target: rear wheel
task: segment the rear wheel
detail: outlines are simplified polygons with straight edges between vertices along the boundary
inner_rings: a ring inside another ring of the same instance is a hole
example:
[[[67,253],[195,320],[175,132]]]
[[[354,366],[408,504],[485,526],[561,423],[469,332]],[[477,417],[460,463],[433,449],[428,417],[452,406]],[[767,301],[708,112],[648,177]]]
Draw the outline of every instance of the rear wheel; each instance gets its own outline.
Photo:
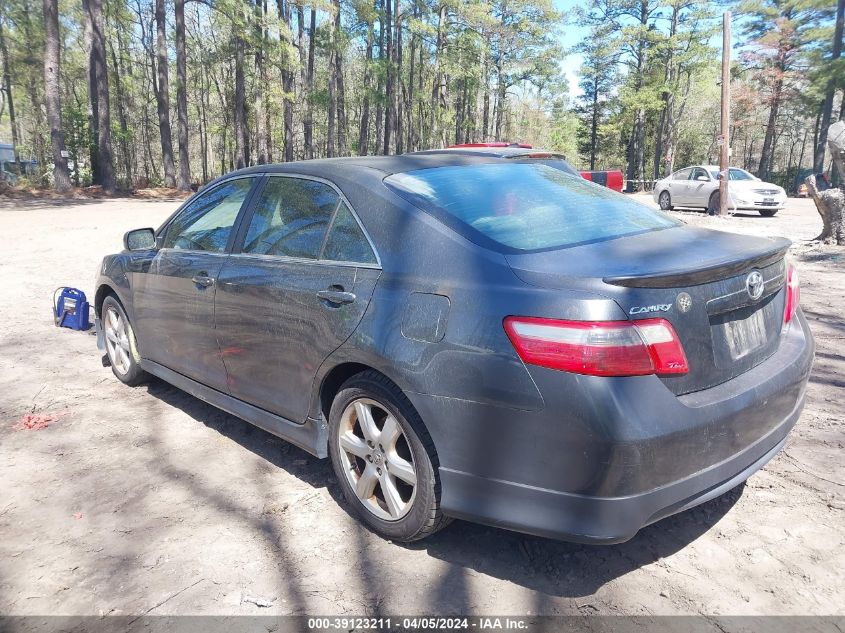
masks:
[[[766,217],[771,217],[775,216],[778,210],[776,209],[760,209],[758,210],[761,216]]]
[[[434,446],[418,415],[403,393],[380,373],[366,371],[353,377],[344,384],[334,400],[330,414],[329,449],[334,469],[346,499],[359,519],[380,535],[396,541],[409,542],[424,538],[448,524],[448,519],[440,512],[440,487],[437,473],[438,461]]]
[[[708,202],[707,213],[710,215],[717,215],[720,211],[720,195],[718,191],[715,191],[710,197]]]
[[[138,385],[147,378],[147,374],[139,366],[140,356],[138,352],[134,332],[127,316],[119,301],[114,296],[107,296],[103,303],[101,310],[103,331],[107,353],[114,375],[125,384],[132,386]]]
[[[672,210],[673,208],[671,201],[670,195],[668,191],[664,191],[660,193],[658,200],[660,209],[666,211]]]

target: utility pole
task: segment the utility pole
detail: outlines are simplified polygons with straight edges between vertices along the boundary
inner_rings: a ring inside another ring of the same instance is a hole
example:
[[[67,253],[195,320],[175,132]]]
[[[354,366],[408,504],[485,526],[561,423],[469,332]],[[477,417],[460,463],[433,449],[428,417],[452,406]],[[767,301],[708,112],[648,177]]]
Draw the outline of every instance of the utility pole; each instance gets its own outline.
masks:
[[[730,123],[730,63],[731,41],[731,14],[728,10],[723,16],[723,36],[722,59],[721,90],[721,131],[719,140],[720,148],[720,171],[719,194],[720,205],[719,214],[726,215],[728,211],[729,201],[728,185],[729,179],[730,141],[729,135]]]

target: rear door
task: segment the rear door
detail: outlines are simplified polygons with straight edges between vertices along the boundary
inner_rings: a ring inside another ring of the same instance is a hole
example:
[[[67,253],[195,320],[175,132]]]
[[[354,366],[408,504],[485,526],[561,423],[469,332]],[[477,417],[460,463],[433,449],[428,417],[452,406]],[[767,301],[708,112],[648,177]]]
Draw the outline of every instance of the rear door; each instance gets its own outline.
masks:
[[[233,241],[239,215],[249,199],[250,192],[258,177],[244,177],[226,181],[197,196],[174,217],[159,236],[160,247],[147,271],[132,273],[134,316],[141,356],[216,389],[225,389],[226,375],[220,358],[214,326],[214,299],[217,277],[225,261],[227,248]]]
[[[228,390],[233,396],[299,423],[306,418],[314,377],[321,363],[352,334],[368,305],[380,268],[374,249],[347,202],[332,185],[322,180],[288,175],[270,175],[241,231],[234,252],[220,273],[215,305],[217,335],[228,377]]]

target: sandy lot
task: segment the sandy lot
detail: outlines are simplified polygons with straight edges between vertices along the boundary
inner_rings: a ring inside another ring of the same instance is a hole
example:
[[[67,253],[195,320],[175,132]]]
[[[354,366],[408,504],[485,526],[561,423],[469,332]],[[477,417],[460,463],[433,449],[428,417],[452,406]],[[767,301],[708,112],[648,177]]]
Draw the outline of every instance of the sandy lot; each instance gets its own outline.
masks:
[[[618,546],[594,547],[556,542],[458,522],[425,542],[407,547],[389,543],[368,532],[345,512],[330,465],[158,381],[133,389],[120,384],[103,365],[92,334],[54,328],[49,308],[54,287],[67,284],[90,291],[101,255],[118,250],[124,230],[157,225],[177,206],[177,202],[93,201],[42,204],[0,201],[0,524],[0,614],[491,614],[845,614],[845,464],[843,446],[845,363],[845,250],[810,244],[822,224],[809,201],[792,201],[786,211],[771,219],[748,215],[719,220],[691,212],[675,213],[683,220],[724,230],[791,237],[802,278],[802,303],[817,339],[818,353],[805,410],[784,451],[745,486],[707,504],[644,529],[634,540]],[[55,416],[46,429],[20,429],[20,418],[33,413]]]

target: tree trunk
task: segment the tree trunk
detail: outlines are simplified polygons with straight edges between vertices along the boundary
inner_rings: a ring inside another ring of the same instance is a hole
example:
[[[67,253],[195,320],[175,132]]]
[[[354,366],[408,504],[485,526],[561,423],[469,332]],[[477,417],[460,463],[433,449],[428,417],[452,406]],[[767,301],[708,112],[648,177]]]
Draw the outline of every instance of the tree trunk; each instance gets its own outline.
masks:
[[[502,127],[504,107],[506,96],[506,86],[503,71],[503,63],[500,56],[496,63],[497,79],[497,84],[495,122],[495,131],[493,140],[498,142],[502,140]]]
[[[402,68],[403,59],[403,51],[402,28],[401,22],[402,18],[400,0],[395,0],[394,9],[395,32],[396,38],[395,55],[396,59],[395,70],[396,93],[395,120],[395,154],[402,154],[404,150],[403,143],[404,138],[403,119],[403,104],[404,96]]]
[[[783,83],[783,79],[786,69],[786,50],[778,50],[776,65],[779,70],[773,85],[770,110],[757,176],[763,180],[767,180],[771,168],[774,152],[776,129],[779,110],[782,95]]]
[[[95,183],[100,185],[106,194],[112,194],[115,190],[112,143],[111,136],[110,99],[108,77],[108,71],[106,62],[104,20],[102,6],[102,0],[86,0],[87,8],[86,17],[91,29],[91,54],[90,59],[91,67],[90,78],[93,84],[92,89],[97,111],[97,158],[99,170],[99,181]]]
[[[813,172],[823,172],[828,130],[832,113],[834,95],[836,87],[836,77],[831,73],[826,90],[821,113],[820,130],[817,145],[815,149],[813,165]],[[832,49],[831,64],[841,56],[843,33],[843,28],[845,24],[845,0],[838,0]],[[845,96],[842,101],[845,105]]]
[[[133,180],[132,157],[128,145],[129,132],[125,101],[125,95],[123,87],[121,67],[113,46],[110,42],[110,47],[114,72],[118,112],[118,119],[121,133],[119,140],[126,180],[126,185],[131,188]],[[120,43],[118,40],[118,45],[120,48]]]
[[[590,171],[596,170],[597,138],[597,134],[599,114],[599,105],[598,96],[599,98],[598,82],[596,81],[593,86],[590,140]],[[599,73],[597,69],[595,76],[598,77]]]
[[[288,38],[291,31],[291,11],[289,2],[285,0],[278,0],[277,5],[280,17],[286,28],[285,32],[280,32],[280,44],[286,49],[283,56],[282,81],[283,98],[284,152],[285,161],[290,162],[294,160],[293,121],[294,75],[291,60],[288,56],[291,43]]]
[[[384,112],[384,101],[383,90],[384,86],[381,73],[379,73],[378,84],[376,93],[378,97],[376,108],[375,123],[375,154],[382,154],[383,147],[384,125],[383,126]],[[379,11],[379,53],[378,57],[381,67],[385,57],[385,28],[383,15]],[[388,0],[380,0],[381,4]]]
[[[305,111],[303,123],[303,131],[305,151],[306,158],[310,159],[314,157],[313,146],[313,120],[312,107],[310,100],[313,89],[314,81],[315,47],[316,15],[316,9],[312,8],[310,13],[309,46],[307,72],[305,91]]]
[[[337,125],[337,147],[338,155],[342,156],[346,156],[348,152],[347,141],[347,121],[343,66],[343,57],[341,49],[341,9],[340,0],[335,0],[335,35],[334,33],[335,51],[336,103]]]
[[[489,75],[489,57],[486,51],[482,51],[483,59],[481,79],[483,83],[483,105],[481,141],[487,141],[489,137],[490,100]]]
[[[446,107],[446,89],[443,68],[446,52],[447,6],[444,2],[439,6],[436,39],[434,80],[432,88],[431,142],[441,147],[446,145],[445,130],[443,124],[443,111]]]
[[[266,44],[265,37],[263,6],[262,0],[255,0],[254,11],[254,36],[257,43],[254,54],[255,74],[257,79],[254,85],[254,92],[257,164],[266,164],[268,161],[269,143],[266,113],[267,105],[265,99],[264,88],[267,84],[268,80],[264,58],[264,52]]]
[[[327,126],[326,139],[326,156],[330,158],[335,156],[336,146],[337,101],[337,66],[335,62],[335,58],[337,54],[335,38],[334,32],[331,37],[329,58],[328,101]]]
[[[297,28],[298,34],[297,38],[300,68],[299,83],[299,100],[302,110],[309,109],[304,97],[304,88],[306,83],[307,51],[305,44],[304,9],[301,4],[297,4]],[[298,153],[299,159],[304,158],[304,149]]]
[[[247,153],[245,105],[245,78],[244,73],[245,51],[245,41],[240,33],[235,33],[235,102],[234,106],[235,164],[235,169],[241,169],[247,166]]]
[[[417,37],[415,33],[411,38],[410,46],[408,83],[405,109],[408,118],[406,147],[408,151],[415,151],[418,147],[414,137],[415,131],[413,98],[414,100],[414,78],[416,58]],[[418,18],[419,9],[418,5],[415,1],[413,4],[413,15],[415,19]]]
[[[823,231],[816,239],[832,244],[843,246],[845,242],[845,222],[842,217],[845,213],[845,184],[837,187],[820,190],[815,175],[809,175],[805,181],[809,191],[823,220]],[[839,173],[840,179],[845,175],[845,121],[840,121],[830,126],[826,131],[829,149],[835,166]]]
[[[60,59],[60,47],[58,17],[58,0],[43,0],[43,7],[45,27],[45,55],[44,60],[45,94],[47,117],[51,135],[52,153],[54,168],[54,187],[57,192],[65,193],[71,189],[71,184],[68,171],[64,138],[62,127],[59,85]]]
[[[177,108],[179,152],[179,167],[178,190],[189,191],[191,187],[191,175],[189,155],[188,136],[187,80],[186,63],[185,22],[184,10],[185,0],[175,0],[175,32],[177,71]]]
[[[394,106],[395,104],[395,76],[394,65],[395,61],[394,57],[393,22],[393,4],[392,0],[384,0],[385,12],[384,26],[386,43],[387,58],[386,71],[385,114],[383,146],[382,153],[385,155],[391,154],[390,145],[394,126],[395,116]]]
[[[11,74],[9,66],[9,55],[4,33],[4,28],[3,19],[0,17],[0,54],[2,55],[3,89],[6,94],[9,111],[14,164],[13,168],[15,175],[20,175],[20,167],[18,151],[18,147],[19,141],[17,131],[17,123],[14,106],[11,84]]]
[[[91,184],[97,184],[101,181],[99,162],[99,114],[98,99],[96,90],[97,78],[97,71],[94,46],[94,28],[89,4],[91,0],[82,0],[82,5],[84,17],[84,39],[86,51],[87,71],[87,90],[89,107],[88,112],[88,121],[90,134],[88,139],[89,157],[91,169]]]
[[[367,34],[363,81],[363,94],[362,105],[359,129],[358,148],[358,154],[364,156],[368,154],[370,105],[370,88],[374,32],[373,34],[373,23],[367,24]]]
[[[155,58],[157,70],[157,84],[153,83],[157,105],[164,174],[164,186],[172,188],[176,187],[175,166],[173,154],[172,133],[170,122],[169,79],[166,27],[165,0],[156,0],[155,10],[156,32],[156,49]]]

